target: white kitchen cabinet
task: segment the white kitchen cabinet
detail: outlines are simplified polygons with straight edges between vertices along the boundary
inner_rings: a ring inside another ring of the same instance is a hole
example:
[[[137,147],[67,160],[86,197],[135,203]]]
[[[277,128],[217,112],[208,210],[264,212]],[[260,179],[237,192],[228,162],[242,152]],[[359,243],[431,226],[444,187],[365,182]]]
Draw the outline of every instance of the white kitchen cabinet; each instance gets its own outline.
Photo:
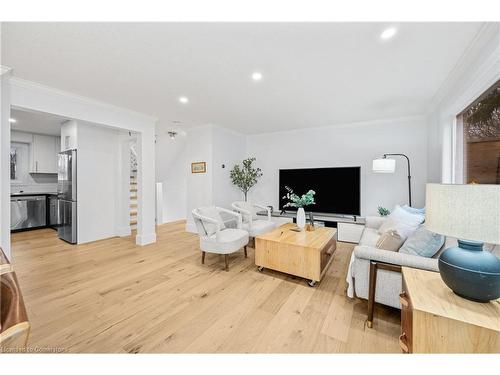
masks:
[[[60,142],[58,137],[45,135],[33,134],[32,151],[31,173],[57,173],[57,157],[60,147]]]

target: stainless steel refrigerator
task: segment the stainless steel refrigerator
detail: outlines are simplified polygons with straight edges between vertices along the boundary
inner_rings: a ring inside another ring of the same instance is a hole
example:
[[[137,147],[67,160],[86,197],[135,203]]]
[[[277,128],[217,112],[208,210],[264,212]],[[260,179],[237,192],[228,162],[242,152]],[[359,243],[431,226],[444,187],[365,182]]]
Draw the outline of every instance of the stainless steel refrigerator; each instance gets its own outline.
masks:
[[[58,204],[59,215],[58,234],[59,238],[73,244],[77,243],[77,150],[67,150],[58,154]]]

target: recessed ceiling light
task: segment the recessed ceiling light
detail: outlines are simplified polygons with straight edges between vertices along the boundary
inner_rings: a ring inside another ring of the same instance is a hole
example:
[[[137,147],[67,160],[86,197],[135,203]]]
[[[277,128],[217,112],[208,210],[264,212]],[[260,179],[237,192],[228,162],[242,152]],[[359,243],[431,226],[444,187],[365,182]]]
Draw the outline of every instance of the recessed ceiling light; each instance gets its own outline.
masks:
[[[387,40],[390,39],[396,35],[397,31],[398,30],[394,27],[390,27],[386,29],[380,34],[380,38],[383,40]]]
[[[252,77],[252,80],[257,81],[263,80],[262,79],[262,73],[258,72],[254,72],[251,77]]]
[[[12,123],[16,123],[17,121],[17,120],[13,118],[9,118],[9,122]]]
[[[183,104],[187,104],[189,101],[190,100],[186,97],[184,96],[180,96],[182,97],[179,97],[179,102]]]

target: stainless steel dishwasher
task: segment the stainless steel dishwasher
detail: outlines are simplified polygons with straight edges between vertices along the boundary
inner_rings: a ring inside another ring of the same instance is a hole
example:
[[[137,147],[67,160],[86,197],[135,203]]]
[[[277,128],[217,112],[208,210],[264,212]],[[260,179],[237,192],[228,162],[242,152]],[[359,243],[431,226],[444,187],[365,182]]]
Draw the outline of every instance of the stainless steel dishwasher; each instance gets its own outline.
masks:
[[[45,227],[47,223],[46,206],[46,196],[19,196],[17,197],[11,197],[11,230],[21,230],[30,228]]]

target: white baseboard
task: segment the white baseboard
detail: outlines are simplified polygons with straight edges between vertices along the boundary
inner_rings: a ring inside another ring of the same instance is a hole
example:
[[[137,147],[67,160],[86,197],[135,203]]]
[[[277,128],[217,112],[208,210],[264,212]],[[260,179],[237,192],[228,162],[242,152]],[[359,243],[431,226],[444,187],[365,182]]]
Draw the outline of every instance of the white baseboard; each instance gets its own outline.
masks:
[[[130,236],[131,234],[131,229],[130,225],[126,226],[117,228],[117,236],[122,237]]]
[[[196,225],[193,223],[186,223],[185,231],[186,229],[186,231],[192,233],[196,233],[194,234],[198,233],[197,230]]]
[[[136,244],[142,246],[156,242],[156,233],[149,233],[151,234],[140,235],[136,235]]]

